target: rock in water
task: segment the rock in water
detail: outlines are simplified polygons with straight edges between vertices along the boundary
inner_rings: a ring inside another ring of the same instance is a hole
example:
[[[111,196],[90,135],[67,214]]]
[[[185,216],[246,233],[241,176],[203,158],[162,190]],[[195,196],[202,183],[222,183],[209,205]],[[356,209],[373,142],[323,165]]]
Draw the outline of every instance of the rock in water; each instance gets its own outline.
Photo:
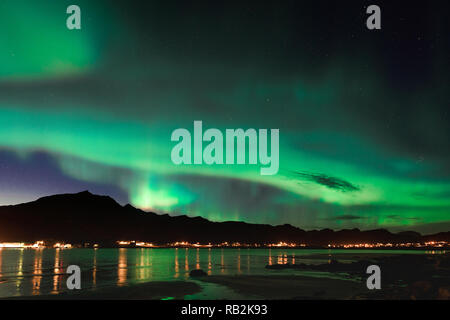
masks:
[[[196,270],[191,270],[189,274],[190,276],[191,277],[198,277],[207,276],[207,273],[205,272],[201,269],[194,269]]]

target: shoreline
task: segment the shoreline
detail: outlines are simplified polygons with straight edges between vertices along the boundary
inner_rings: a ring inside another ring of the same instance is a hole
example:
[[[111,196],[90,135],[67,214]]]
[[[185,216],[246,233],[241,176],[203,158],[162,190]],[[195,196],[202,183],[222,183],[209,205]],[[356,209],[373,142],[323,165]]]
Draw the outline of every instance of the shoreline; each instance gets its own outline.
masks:
[[[90,247],[74,246],[70,248],[41,247],[38,248],[34,247],[0,247],[0,250],[9,250],[26,249],[39,250],[48,249],[61,250],[84,249],[96,250],[101,249],[225,249],[229,250],[236,249],[271,249],[275,250],[280,249],[287,250],[341,250],[346,251],[365,250],[372,251],[381,250],[396,251],[400,250],[409,251],[445,251],[443,252],[450,251],[450,247],[366,247],[357,248],[331,247],[283,247],[255,246],[225,247],[215,246],[211,247],[195,246],[187,247],[189,246],[156,246],[148,247],[118,246]]]
[[[232,299],[238,296],[243,299],[272,300],[312,300],[386,300],[405,300],[450,299],[450,253],[442,254],[397,254],[370,252],[350,252],[346,250],[337,253],[329,260],[328,255],[314,253],[297,258],[296,263],[281,263],[269,264],[265,266],[266,273],[244,274],[217,274],[188,277],[182,280],[165,280],[126,284],[122,286],[106,286],[78,291],[63,292],[55,295],[51,294],[32,296],[4,297],[0,300],[135,300],[188,299],[201,300]],[[381,270],[382,290],[368,290],[366,283],[368,265],[377,264]]]
[[[89,289],[82,291],[75,290],[72,292],[68,291],[57,294],[53,294],[30,296],[10,297],[0,298],[0,300],[161,300],[182,299],[187,295],[197,294],[201,292],[201,287],[196,283],[192,281],[156,281],[129,285],[125,285],[120,287],[114,286],[101,287],[96,289]]]

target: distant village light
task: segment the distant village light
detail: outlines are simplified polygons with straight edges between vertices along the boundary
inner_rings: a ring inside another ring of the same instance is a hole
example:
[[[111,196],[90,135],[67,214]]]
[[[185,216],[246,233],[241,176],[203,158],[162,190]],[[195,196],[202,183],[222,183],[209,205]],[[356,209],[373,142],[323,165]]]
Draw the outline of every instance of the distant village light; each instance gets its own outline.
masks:
[[[0,248],[24,248],[25,246],[25,244],[23,243],[13,242],[11,243],[0,243]]]

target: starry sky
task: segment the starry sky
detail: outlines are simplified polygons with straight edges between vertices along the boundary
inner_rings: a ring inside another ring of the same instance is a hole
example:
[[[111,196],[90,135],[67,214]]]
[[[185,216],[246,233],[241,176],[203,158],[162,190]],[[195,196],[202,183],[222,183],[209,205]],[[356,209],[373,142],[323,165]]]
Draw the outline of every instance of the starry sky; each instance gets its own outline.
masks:
[[[404,1],[377,1],[382,13],[382,29],[371,31],[365,27],[367,1],[227,1],[222,3],[214,1],[57,1],[3,0],[0,7],[0,205],[22,203],[45,195],[83,191],[109,195],[122,204],[129,203],[139,208],[174,215],[202,216],[213,221],[239,221],[274,224],[289,223],[304,229],[385,228],[393,231],[412,230],[428,233],[450,230],[450,120],[449,5],[444,1],[423,2],[419,7]],[[193,130],[193,120],[202,120],[204,128],[280,129],[280,170],[275,176],[261,176],[256,165],[173,165],[170,156],[174,143],[170,139],[172,131],[178,128]],[[82,30],[66,29],[66,7],[75,3],[81,7]]]

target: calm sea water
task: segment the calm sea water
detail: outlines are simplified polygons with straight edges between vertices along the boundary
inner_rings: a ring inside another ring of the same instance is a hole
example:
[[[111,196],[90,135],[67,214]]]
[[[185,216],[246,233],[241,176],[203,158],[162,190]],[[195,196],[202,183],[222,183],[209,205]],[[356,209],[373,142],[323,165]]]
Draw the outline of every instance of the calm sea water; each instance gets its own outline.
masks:
[[[343,250],[279,249],[190,249],[180,248],[160,249],[156,248],[134,249],[99,249],[71,249],[67,250],[51,249],[0,249],[0,297],[25,296],[48,294],[57,294],[67,290],[66,283],[67,276],[66,271],[67,266],[74,264],[79,266],[82,271],[82,289],[94,289],[102,287],[121,286],[150,281],[159,281],[184,280],[189,278],[189,271],[195,269],[202,269],[210,275],[266,274],[272,271],[265,269],[266,264],[287,263],[323,263],[339,255],[339,260],[343,262],[342,253],[362,254],[369,253],[380,253],[425,254],[425,251],[397,250]],[[306,257],[312,255],[316,257]]]

